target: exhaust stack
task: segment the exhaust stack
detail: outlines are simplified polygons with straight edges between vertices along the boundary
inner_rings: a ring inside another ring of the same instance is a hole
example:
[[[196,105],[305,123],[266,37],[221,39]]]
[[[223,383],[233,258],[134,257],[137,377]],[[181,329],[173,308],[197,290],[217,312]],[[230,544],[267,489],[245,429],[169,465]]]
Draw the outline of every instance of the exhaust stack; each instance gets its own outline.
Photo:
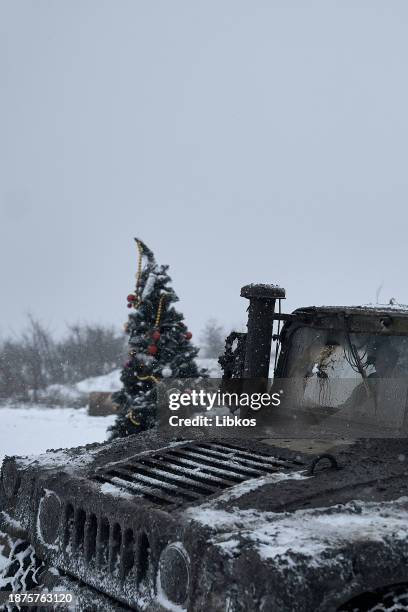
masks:
[[[244,372],[244,378],[259,379],[268,379],[272,338],[273,320],[276,299],[285,299],[286,294],[284,289],[278,286],[270,284],[250,284],[241,288],[240,296],[249,299],[247,331]]]

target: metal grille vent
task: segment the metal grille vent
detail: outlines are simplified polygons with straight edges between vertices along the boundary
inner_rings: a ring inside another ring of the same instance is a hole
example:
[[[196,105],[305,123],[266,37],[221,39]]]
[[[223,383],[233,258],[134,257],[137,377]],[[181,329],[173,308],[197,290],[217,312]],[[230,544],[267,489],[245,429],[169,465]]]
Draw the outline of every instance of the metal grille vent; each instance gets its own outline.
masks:
[[[98,516],[93,513],[87,513],[81,508],[74,508],[73,504],[68,503],[65,508],[65,512],[63,528],[63,548],[68,554],[73,553],[87,563],[111,572],[110,573],[124,580],[134,566],[135,550],[139,543],[135,541],[133,530],[129,529],[123,530],[121,525],[115,522],[111,524],[108,518],[104,516]],[[145,534],[141,535],[146,538]]]
[[[140,455],[125,461],[99,468],[94,477],[97,481],[111,484],[162,506],[190,503],[220,492],[225,489],[250,479],[285,470],[293,469],[300,466],[299,462],[288,460],[229,444],[208,443],[202,442],[174,447],[144,455]]]

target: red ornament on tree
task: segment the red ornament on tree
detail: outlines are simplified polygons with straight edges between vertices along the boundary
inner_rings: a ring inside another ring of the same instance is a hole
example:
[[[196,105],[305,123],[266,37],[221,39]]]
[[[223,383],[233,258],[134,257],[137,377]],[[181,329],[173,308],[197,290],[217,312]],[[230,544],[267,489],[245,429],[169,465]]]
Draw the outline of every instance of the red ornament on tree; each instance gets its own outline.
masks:
[[[159,331],[157,330],[155,330],[152,334],[152,339],[156,342],[160,339],[161,335]]]
[[[185,337],[188,341],[189,340],[192,338],[192,334],[189,330],[188,332],[186,332]]]
[[[128,308],[132,308],[132,303],[128,303],[127,306]]]
[[[129,294],[127,297],[127,301],[130,302],[135,302],[136,300],[136,296],[133,294]]]
[[[158,347],[156,345],[152,344],[148,346],[147,350],[150,355],[155,355],[158,351]]]

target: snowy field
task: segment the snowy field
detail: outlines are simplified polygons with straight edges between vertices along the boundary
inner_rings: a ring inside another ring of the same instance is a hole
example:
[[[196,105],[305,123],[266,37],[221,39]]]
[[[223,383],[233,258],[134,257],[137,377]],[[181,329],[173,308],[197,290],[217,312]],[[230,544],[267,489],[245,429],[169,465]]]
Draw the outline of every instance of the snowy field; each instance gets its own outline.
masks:
[[[77,399],[83,407],[77,408],[68,407],[63,405],[51,406],[30,404],[0,405],[0,465],[5,455],[27,455],[41,453],[52,448],[62,448],[73,447],[95,442],[103,442],[107,436],[107,429],[114,421],[116,415],[110,415],[106,417],[92,417],[88,415],[86,406],[89,392],[94,391],[114,391],[120,388],[120,369],[106,375],[88,379],[80,382],[72,386],[54,385],[48,388],[45,393],[51,394],[57,390],[62,398]]]
[[[106,439],[107,429],[114,421],[116,415],[110,415],[106,417],[94,417],[88,416],[86,408],[75,409],[71,408],[52,408],[28,405],[23,405],[19,407],[0,407],[0,465],[5,455],[25,455],[41,453],[51,448],[62,448],[78,446],[93,442],[101,442]]]
[[[41,453],[52,448],[63,448],[80,446],[88,443],[105,441],[107,434],[107,429],[114,421],[116,415],[110,415],[106,417],[94,417],[88,416],[87,411],[88,394],[93,391],[113,392],[121,388],[120,376],[121,372],[119,369],[105,375],[84,380],[72,386],[65,385],[51,385],[44,393],[44,397],[51,398],[58,394],[59,402],[57,406],[29,404],[10,405],[0,406],[0,466],[5,455],[27,455]],[[221,377],[221,372],[216,359],[197,359],[199,368],[207,368],[211,377]],[[83,407],[78,408],[68,407],[73,400]]]

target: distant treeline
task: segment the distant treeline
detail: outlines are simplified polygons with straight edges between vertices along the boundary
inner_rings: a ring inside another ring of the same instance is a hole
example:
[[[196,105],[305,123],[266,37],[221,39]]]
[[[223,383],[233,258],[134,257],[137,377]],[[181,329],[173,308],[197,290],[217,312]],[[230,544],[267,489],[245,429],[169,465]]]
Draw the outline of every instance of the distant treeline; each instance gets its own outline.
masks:
[[[27,326],[19,336],[0,340],[0,399],[16,399],[24,401],[37,401],[40,392],[52,384],[71,384],[90,377],[106,374],[122,365],[126,349],[127,337],[123,334],[117,334],[113,328],[98,325],[84,324],[69,325],[64,337],[58,341],[37,319],[29,316]]]
[[[106,374],[122,366],[127,354],[128,335],[118,334],[113,328],[94,324],[83,324],[69,325],[63,338],[58,340],[53,335],[45,326],[30,315],[24,330],[18,335],[0,340],[0,401],[10,400],[41,402],[45,399],[56,405],[59,391],[55,389],[44,394],[44,390],[51,385],[69,385],[91,377]],[[217,358],[223,352],[225,331],[215,318],[211,318],[207,322],[200,336],[200,357]],[[61,397],[62,404],[66,401],[66,397]]]

